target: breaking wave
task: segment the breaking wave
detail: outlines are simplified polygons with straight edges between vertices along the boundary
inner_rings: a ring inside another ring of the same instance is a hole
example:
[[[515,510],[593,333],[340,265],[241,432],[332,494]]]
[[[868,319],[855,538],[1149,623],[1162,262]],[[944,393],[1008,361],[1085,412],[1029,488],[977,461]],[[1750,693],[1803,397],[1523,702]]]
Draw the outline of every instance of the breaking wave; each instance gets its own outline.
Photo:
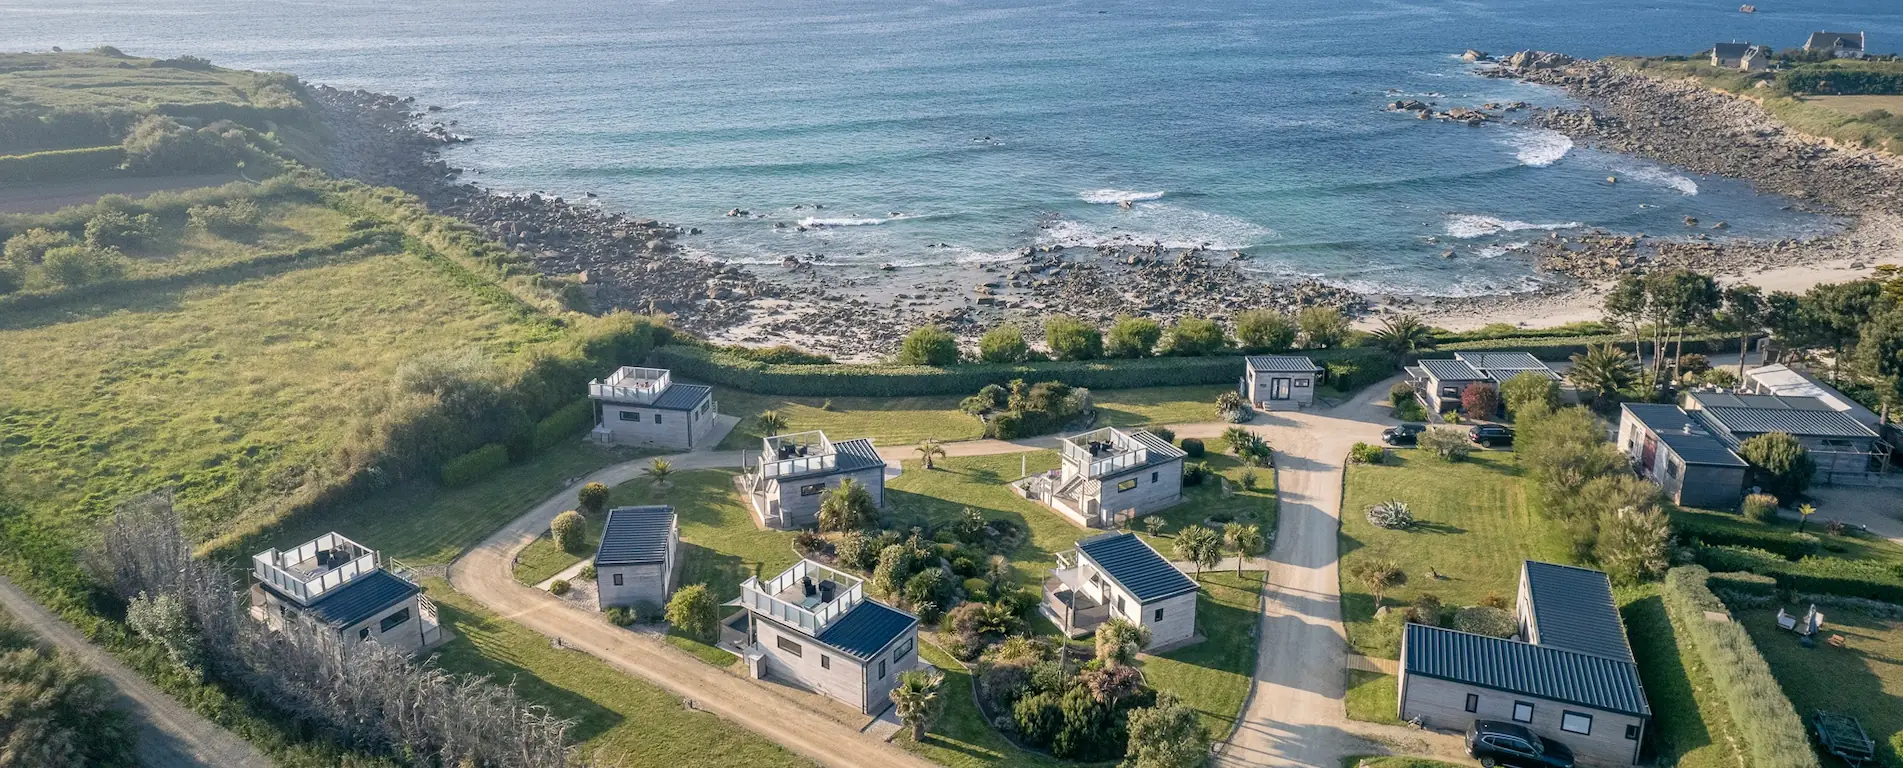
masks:
[[[1530,230],[1543,230],[1548,231],[1577,228],[1584,225],[1579,222],[1551,223],[1543,224],[1512,220],[1504,220],[1494,217],[1470,214],[1458,214],[1450,217],[1444,231],[1448,236],[1461,239],[1468,239],[1506,232],[1514,232]]]
[[[1536,130],[1513,133],[1507,139],[1507,143],[1516,149],[1516,157],[1522,165],[1534,167],[1543,167],[1551,165],[1567,155],[1574,146],[1573,140],[1563,134],[1549,130]]]
[[[1156,244],[1173,249],[1201,247],[1216,250],[1237,250],[1247,248],[1277,236],[1274,230],[1239,218],[1171,205],[1154,205],[1122,212],[1106,222],[1060,219],[1046,223],[1036,239],[1039,245],[1062,245],[1066,247],[1145,246]]]
[[[799,225],[807,227],[833,227],[866,226],[877,225],[906,218],[902,217],[875,218],[865,217],[837,217],[833,218],[809,217],[800,220]]]
[[[1696,196],[1699,192],[1699,187],[1695,181],[1683,175],[1674,173],[1663,169],[1651,167],[1641,167],[1631,171],[1627,174],[1635,180],[1666,186],[1674,189],[1687,196]]]
[[[1162,191],[1149,192],[1109,189],[1098,189],[1079,193],[1078,197],[1085,202],[1093,204],[1112,204],[1129,203],[1158,200],[1166,194]]]

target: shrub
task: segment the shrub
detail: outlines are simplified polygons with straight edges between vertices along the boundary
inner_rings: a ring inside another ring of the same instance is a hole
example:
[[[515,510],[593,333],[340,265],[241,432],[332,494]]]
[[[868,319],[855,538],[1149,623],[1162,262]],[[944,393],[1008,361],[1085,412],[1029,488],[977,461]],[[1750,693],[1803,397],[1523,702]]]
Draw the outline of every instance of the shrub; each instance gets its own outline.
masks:
[[[580,514],[573,510],[568,510],[557,515],[552,521],[550,527],[551,538],[563,551],[571,553],[580,553],[585,545],[586,525]]]
[[[45,255],[42,272],[48,280],[64,288],[71,288],[118,279],[124,273],[125,261],[117,251],[85,246],[66,246],[49,250]]]
[[[1019,699],[1013,707],[1013,723],[1018,733],[1027,743],[1037,746],[1048,745],[1063,727],[1063,715],[1059,694],[1051,692],[1041,692]]]
[[[1673,568],[1666,576],[1663,599],[1675,627],[1702,660],[1733,722],[1751,724],[1739,731],[1748,763],[1755,766],[1777,766],[1781,768],[1816,768],[1820,765],[1810,746],[1806,728],[1744,628],[1736,622],[1705,619],[1705,613],[1728,611],[1706,583],[1710,572],[1695,566]]]
[[[640,617],[639,611],[629,606],[610,606],[605,613],[605,618],[611,623],[617,626],[626,627],[636,623]]]
[[[1402,421],[1417,422],[1426,420],[1428,414],[1423,406],[1417,400],[1409,399],[1395,407],[1393,411],[1394,417]]]
[[[1053,356],[1060,361],[1079,361],[1095,359],[1102,356],[1103,344],[1100,331],[1083,320],[1068,315],[1057,315],[1046,320],[1046,342]]]
[[[1159,425],[1155,426],[1146,427],[1145,430],[1167,442],[1171,443],[1175,443],[1175,432],[1167,427]]]
[[[1723,519],[1692,512],[1682,512],[1673,516],[1672,525],[1677,534],[1688,542],[1714,546],[1730,545],[1755,548],[1773,552],[1788,560],[1798,560],[1818,553],[1821,543],[1815,538],[1775,528],[1720,522]],[[1765,503],[1774,504],[1770,497],[1764,495]]]
[[[795,550],[804,557],[809,557],[826,554],[831,550],[831,544],[824,535],[812,530],[803,530],[796,534],[793,543]]]
[[[1416,523],[1407,504],[1399,500],[1390,500],[1371,506],[1366,514],[1368,522],[1378,528],[1396,530],[1411,528]]]
[[[1114,358],[1144,358],[1152,355],[1162,335],[1162,329],[1155,321],[1145,318],[1124,315],[1116,318],[1105,342],[1105,354]]]
[[[125,167],[130,170],[148,173],[208,172],[231,168],[242,156],[245,144],[242,132],[235,129],[222,134],[212,127],[193,129],[181,125],[169,117],[151,114],[135,125],[122,143]]]
[[[1463,390],[1461,398],[1462,409],[1469,418],[1490,419],[1496,416],[1499,410],[1500,402],[1498,394],[1492,386],[1484,383],[1475,382],[1470,384]]]
[[[1481,605],[1462,607],[1455,611],[1450,627],[1458,631],[1501,638],[1509,638],[1518,633],[1518,625],[1513,615],[1501,608]]]
[[[956,338],[943,329],[933,326],[922,326],[909,333],[902,342],[897,361],[902,365],[948,366],[957,363],[959,355]]]
[[[1227,347],[1228,341],[1220,325],[1208,318],[1181,318],[1172,328],[1165,343],[1164,353],[1173,356],[1192,357],[1212,355]]]
[[[848,531],[861,530],[872,526],[878,519],[878,508],[865,486],[851,478],[845,478],[837,486],[825,492],[818,511],[818,521],[821,531]]]
[[[24,280],[21,270],[4,264],[0,264],[0,296],[7,295],[18,291],[24,286]]]
[[[506,447],[499,443],[492,443],[444,462],[440,472],[440,479],[443,486],[450,488],[457,488],[466,486],[489,477],[495,472],[507,466],[509,458]]]
[[[1332,307],[1312,306],[1304,309],[1298,314],[1297,319],[1305,347],[1317,349],[1334,347],[1340,344],[1349,330],[1349,322],[1339,309]]]
[[[1532,371],[1526,371],[1512,376],[1501,385],[1500,397],[1509,414],[1517,417],[1524,408],[1542,406],[1549,411],[1561,408],[1560,389],[1558,382]]]
[[[1389,390],[1389,399],[1392,406],[1399,407],[1406,403],[1415,402],[1415,388],[1409,383],[1404,381],[1393,384]]]
[[[84,237],[86,244],[96,249],[138,249],[148,245],[156,233],[157,226],[153,215],[149,213],[133,215],[117,208],[107,208],[98,212],[87,221],[84,230]]]
[[[1348,458],[1351,463],[1377,465],[1384,462],[1386,454],[1385,448],[1381,446],[1364,442],[1357,442],[1351,448]]]
[[[171,661],[195,679],[203,675],[204,658],[202,637],[193,624],[187,604],[173,595],[163,592],[153,597],[141,592],[139,596],[127,603],[126,624],[140,636],[164,649]]]
[[[1712,369],[1709,359],[1705,355],[1693,353],[1681,355],[1677,363],[1677,370],[1681,376],[1697,376]]]
[[[665,612],[666,619],[673,628],[689,636],[708,641],[713,639],[718,626],[718,603],[704,584],[694,584],[678,589],[668,602]]]
[[[8,765],[62,768],[84,766],[129,766],[142,764],[134,753],[140,730],[131,723],[109,683],[80,658],[68,652],[40,646],[35,637],[16,628],[10,620],[0,616],[0,681],[0,707],[8,713],[4,736],[6,761]]]
[[[990,597],[990,584],[981,578],[967,578],[962,581],[961,586],[968,600],[975,602],[987,602]]]
[[[229,237],[249,235],[255,232],[263,220],[263,212],[256,203],[249,199],[239,198],[221,205],[200,205],[191,207],[187,210],[189,226],[208,232]]]
[[[1234,319],[1238,341],[1246,352],[1261,352],[1284,351],[1294,348],[1297,332],[1296,322],[1287,315],[1270,309],[1253,309],[1238,313]]]
[[[1196,438],[1184,438],[1181,442],[1181,448],[1189,458],[1200,458],[1205,455],[1206,448],[1203,440]]]
[[[583,513],[589,515],[598,515],[605,511],[612,492],[608,486],[599,482],[590,482],[578,490],[578,506]]]
[[[594,403],[586,397],[572,401],[536,423],[532,438],[534,449],[539,452],[570,439],[595,425]]]
[[[1471,453],[1472,449],[1465,437],[1454,430],[1429,428],[1418,436],[1418,444],[1419,448],[1446,461],[1455,462],[1465,460]]]
[[[1384,558],[1359,562],[1351,570],[1351,574],[1373,597],[1376,605],[1380,604],[1387,590],[1406,582],[1406,574],[1398,563]]]
[[[980,360],[989,363],[1013,363],[1025,361],[1029,356],[1030,350],[1019,327],[1007,324],[991,329],[982,336],[979,344]]]
[[[1185,462],[1182,478],[1182,484],[1186,486],[1201,486],[1213,473],[1206,462],[1201,461]]]
[[[1808,452],[1797,439],[1787,434],[1774,432],[1756,436],[1741,442],[1738,454],[1750,464],[1754,481],[1768,493],[1787,503],[1801,495],[1809,486],[1816,469],[1815,464]]]
[[[1777,516],[1778,502],[1776,497],[1768,494],[1758,493],[1748,495],[1744,498],[1741,509],[1744,517],[1762,523],[1770,523],[1775,521]]]
[[[20,268],[35,266],[43,263],[46,253],[56,248],[74,245],[75,241],[70,234],[64,231],[34,228],[13,236],[5,241],[4,254],[7,261]]]
[[[549,592],[556,596],[563,596],[569,593],[572,588],[570,582],[564,579],[556,579],[549,584]]]
[[[1629,584],[1655,579],[1665,573],[1672,532],[1666,517],[1656,506],[1626,506],[1600,516],[1598,539],[1594,552],[1594,557],[1614,581]]]
[[[1238,478],[1239,483],[1246,491],[1255,491],[1259,482],[1258,477],[1253,468],[1245,467],[1240,474]]]

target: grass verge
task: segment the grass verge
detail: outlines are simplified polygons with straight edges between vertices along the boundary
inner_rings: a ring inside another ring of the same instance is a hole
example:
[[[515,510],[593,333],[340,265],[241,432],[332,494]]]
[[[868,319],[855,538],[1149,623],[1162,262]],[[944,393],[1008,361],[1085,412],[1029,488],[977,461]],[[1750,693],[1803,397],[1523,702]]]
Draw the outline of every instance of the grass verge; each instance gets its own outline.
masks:
[[[1737,621],[1743,625],[1770,666],[1773,675],[1802,718],[1818,709],[1857,716],[1869,736],[1876,742],[1879,759],[1889,766],[1903,765],[1903,755],[1897,754],[1895,736],[1903,731],[1903,619],[1875,617],[1850,608],[1829,609],[1823,634],[1844,637],[1844,649],[1821,642],[1808,650],[1800,645],[1796,636],[1777,627],[1775,606],[1733,611]],[[1786,610],[1801,616],[1805,605],[1785,605]]]

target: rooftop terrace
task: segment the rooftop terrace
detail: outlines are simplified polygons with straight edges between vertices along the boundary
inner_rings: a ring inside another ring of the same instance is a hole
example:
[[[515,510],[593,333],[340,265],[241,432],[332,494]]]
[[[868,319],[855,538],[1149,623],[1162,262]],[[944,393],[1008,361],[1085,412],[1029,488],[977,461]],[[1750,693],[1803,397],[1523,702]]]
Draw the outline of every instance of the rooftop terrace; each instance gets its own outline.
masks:
[[[665,369],[625,366],[615,371],[606,381],[598,380],[590,382],[589,391],[592,398],[632,403],[651,403],[671,386],[671,373]]]
[[[1080,473],[1088,477],[1104,477],[1157,461],[1163,461],[1183,454],[1167,442],[1144,431],[1127,432],[1114,428],[1106,427],[1060,440],[1060,451],[1064,461],[1077,467]]]
[[[763,584],[757,577],[750,578],[742,584],[740,603],[747,608],[816,636],[828,626],[844,616],[864,600],[863,584],[859,578],[812,561],[803,559],[792,567]]]
[[[762,478],[803,475],[830,470],[837,466],[838,455],[831,441],[821,431],[810,431],[763,438],[758,476]]]
[[[327,533],[286,553],[273,548],[253,555],[254,574],[259,580],[300,604],[306,605],[356,579],[379,569],[378,553],[336,533]]]

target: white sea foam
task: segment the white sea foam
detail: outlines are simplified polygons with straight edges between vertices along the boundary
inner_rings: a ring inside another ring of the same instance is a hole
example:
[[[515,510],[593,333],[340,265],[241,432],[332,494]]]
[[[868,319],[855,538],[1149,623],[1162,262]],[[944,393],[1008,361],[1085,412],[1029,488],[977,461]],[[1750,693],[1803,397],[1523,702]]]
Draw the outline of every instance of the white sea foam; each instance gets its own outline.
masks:
[[[1507,143],[1516,149],[1516,156],[1521,164],[1534,167],[1543,167],[1551,165],[1567,155],[1574,146],[1572,139],[1558,132],[1549,130],[1530,130],[1508,134]]]
[[[1490,259],[1526,248],[1530,243],[1523,241],[1494,244],[1485,246],[1476,250],[1475,255],[1480,258]]]
[[[1535,223],[1513,220],[1504,220],[1495,217],[1471,214],[1458,214],[1449,217],[1444,231],[1448,236],[1461,239],[1469,239],[1506,232],[1514,232],[1530,230],[1544,230],[1548,231],[1577,228],[1584,225],[1579,222],[1551,223]]]
[[[1164,191],[1149,192],[1109,189],[1099,189],[1079,193],[1079,198],[1085,202],[1093,204],[1112,204],[1129,203],[1158,200],[1165,196]]]
[[[1115,217],[1099,221],[1058,220],[1047,223],[1036,240],[1041,245],[1062,245],[1066,247],[1131,246],[1146,246],[1159,243],[1165,248],[1185,248],[1202,247],[1214,250],[1236,250],[1246,248],[1277,236],[1273,230],[1238,218],[1166,204],[1158,204],[1118,212]]]
[[[1699,192],[1699,187],[1695,181],[1683,175],[1659,168],[1647,166],[1634,169],[1626,174],[1633,180],[1666,186],[1674,189],[1687,196],[1696,196]]]
[[[891,221],[903,219],[905,217],[872,218],[866,217],[835,217],[831,218],[813,217],[807,217],[799,221],[800,226],[811,227],[841,227],[878,225]]]

